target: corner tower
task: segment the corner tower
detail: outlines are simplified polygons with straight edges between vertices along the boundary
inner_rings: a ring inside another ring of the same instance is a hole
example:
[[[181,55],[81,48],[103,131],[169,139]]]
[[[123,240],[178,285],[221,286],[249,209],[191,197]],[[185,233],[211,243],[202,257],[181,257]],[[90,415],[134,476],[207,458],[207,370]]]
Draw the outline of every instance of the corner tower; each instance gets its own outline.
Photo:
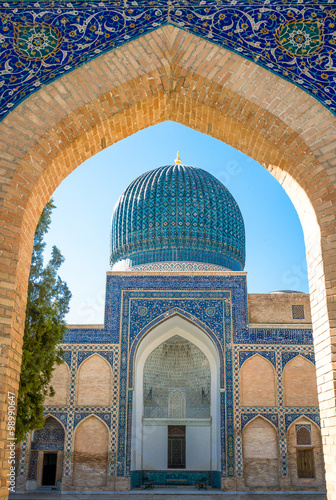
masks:
[[[226,187],[210,173],[198,168],[181,164],[178,156],[174,164],[157,168],[141,175],[130,184],[118,200],[112,216],[111,231],[111,254],[110,261],[112,270],[151,270],[153,263],[165,264],[164,270],[174,270],[174,263],[186,263],[188,270],[193,270],[192,264],[198,265],[194,270],[200,270],[199,264],[212,265],[211,270],[223,270],[240,271],[244,269],[245,259],[245,232],[243,218],[237,203]]]

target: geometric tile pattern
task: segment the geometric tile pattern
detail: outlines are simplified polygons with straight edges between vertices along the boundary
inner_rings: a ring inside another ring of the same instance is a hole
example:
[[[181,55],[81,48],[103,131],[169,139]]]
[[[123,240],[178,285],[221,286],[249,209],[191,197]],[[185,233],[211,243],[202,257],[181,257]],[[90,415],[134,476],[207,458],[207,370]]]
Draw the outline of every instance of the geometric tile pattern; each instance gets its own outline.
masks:
[[[80,364],[89,357],[93,355],[92,351],[86,349],[82,351],[78,351],[77,355],[77,359],[78,367],[79,369]],[[95,351],[94,354],[98,354],[109,362],[109,364],[113,365],[113,352],[111,351],[107,351],[102,350],[98,351]]]
[[[221,282],[225,281],[226,288],[221,290],[198,290],[193,282],[193,289],[181,291],[170,286],[169,291],[155,289],[149,290],[122,290],[121,297],[122,316],[120,325],[121,333],[121,358],[120,381],[118,441],[118,453],[117,460],[118,464],[117,475],[121,477],[129,476],[130,453],[131,405],[128,399],[133,391],[127,390],[127,385],[131,384],[133,369],[134,354],[138,343],[148,330],[168,317],[177,313],[187,318],[191,318],[194,323],[207,332],[217,346],[220,363],[220,378],[224,383],[226,402],[222,416],[221,427],[226,434],[225,468],[222,472],[223,476],[234,476],[234,446],[232,446],[234,433],[232,388],[232,336],[233,332],[232,311],[230,305],[230,287],[234,288],[230,282],[230,278],[225,278]],[[139,321],[139,312],[143,307],[149,313],[145,321]],[[220,319],[216,319],[216,315],[211,313],[209,317],[209,306],[215,310],[221,310]],[[160,277],[166,287],[171,277]],[[120,278],[113,275],[114,281],[113,291],[117,289],[116,284]],[[213,320],[213,331],[208,327]],[[138,277],[139,285],[143,280]],[[208,280],[204,276],[203,284]],[[154,310],[156,317],[152,318],[152,315]],[[174,284],[179,285],[179,279]],[[207,302],[207,297],[210,301],[210,306]],[[114,301],[119,300],[116,295]],[[216,302],[213,297],[217,297]]]
[[[234,381],[235,403],[235,423],[237,428],[242,430],[247,423],[257,416],[261,416],[272,423],[277,429],[280,439],[280,454],[282,469],[282,475],[287,477],[288,471],[287,454],[286,435],[289,425],[295,421],[299,417],[304,416],[310,419],[319,425],[319,409],[310,407],[285,407],[283,400],[282,373],[285,366],[288,361],[299,355],[304,357],[314,363],[314,356],[313,347],[309,345],[265,345],[236,344],[234,347]],[[240,407],[239,373],[243,362],[254,354],[258,354],[267,359],[272,363],[276,371],[277,393],[277,399],[278,405],[273,407]],[[236,438],[236,470],[237,476],[243,476],[242,444],[241,431]]]
[[[128,186],[119,199],[112,216],[111,229],[111,265],[127,259],[129,266],[168,261],[189,261],[204,262],[219,265],[235,271],[240,271],[244,268],[245,258],[245,232],[243,219],[239,207],[231,194],[225,186],[208,172],[191,166],[176,164],[157,168],[141,175]]]
[[[38,450],[31,450],[30,452],[30,456],[28,472],[28,480],[36,480],[37,478],[37,470],[38,454]]]
[[[304,414],[301,410],[301,408],[291,408],[292,411],[287,413],[285,416],[285,423],[286,431],[292,423],[298,418],[302,416],[306,417],[319,426],[320,426],[320,418],[318,409],[310,408],[306,408]]]
[[[249,358],[256,354],[258,354],[263,357],[265,358],[272,363],[274,367],[276,366],[275,353],[274,351],[264,351],[266,350],[260,351],[248,350],[246,351],[240,351],[239,354],[239,367],[241,367],[244,362]]]
[[[312,350],[309,352],[302,353],[294,349],[295,350],[289,351],[285,351],[287,350],[282,351],[282,367],[284,368],[287,363],[292,359],[299,354],[304,357],[310,361],[314,364],[315,364],[315,360],[314,351]]]
[[[44,85],[82,65],[100,55],[167,24],[175,26],[239,54],[298,86],[316,98],[334,114],[336,110],[336,87],[333,79],[336,67],[335,32],[334,24],[335,0],[312,2],[308,0],[282,2],[278,0],[256,0],[252,2],[237,0],[226,2],[215,0],[157,0],[151,3],[145,0],[117,2],[107,1],[46,1],[36,2],[29,0],[24,2],[12,0],[6,3],[2,2],[0,12],[0,54],[2,85],[0,89],[0,118],[4,117],[16,105]]]
[[[176,335],[163,343],[150,353],[144,365],[143,382],[144,399],[143,404],[144,418],[210,418],[210,395],[211,379],[209,362],[203,352],[192,343]]]
[[[74,440],[74,432],[77,425],[85,418],[91,415],[94,415],[101,419],[108,427],[110,432],[110,441],[109,474],[114,476],[115,464],[115,457],[117,430],[118,402],[118,379],[119,357],[119,345],[103,344],[61,344],[61,348],[67,353],[71,353],[71,367],[70,392],[68,406],[46,406],[43,414],[53,416],[57,418],[65,425],[66,433],[63,472],[64,476],[71,476],[71,455],[73,450]],[[77,373],[81,363],[90,356],[97,353],[105,358],[112,366],[113,382],[112,406],[107,407],[99,406],[79,406],[75,404],[75,393]]]
[[[243,472],[242,441],[242,428],[260,414],[277,428],[280,439],[280,450],[283,476],[288,475],[286,436],[289,425],[303,415],[319,425],[319,408],[303,407],[285,407],[283,403],[282,373],[286,363],[299,354],[314,363],[311,329],[298,327],[288,328],[265,328],[249,329],[247,325],[247,294],[245,274],[181,275],[135,275],[131,273],[107,275],[105,319],[105,329],[69,329],[64,342],[60,346],[64,352],[64,358],[69,362],[71,374],[69,400],[67,406],[50,406],[45,408],[45,415],[54,416],[65,428],[64,461],[63,475],[71,476],[71,456],[73,449],[75,427],[87,417],[93,414],[105,422],[110,431],[109,475],[122,477],[130,477],[131,440],[133,397],[133,366],[135,351],[141,339],[154,326],[174,314],[178,314],[197,325],[214,341],[220,361],[220,385],[219,389],[221,433],[221,473],[223,477],[241,476]],[[240,407],[239,380],[239,371],[244,361],[257,353],[272,363],[276,373],[278,407]],[[112,406],[78,406],[75,402],[76,377],[81,363],[96,352],[111,364],[113,379]],[[30,477],[36,474],[37,450],[31,450]],[[20,466],[20,472],[25,470],[26,446],[23,442]]]
[[[228,270],[225,267],[207,263],[205,262],[183,262],[174,261],[170,262],[159,262],[149,263],[132,267],[128,267],[125,271],[138,272],[207,272],[224,271]]]
[[[31,450],[64,450],[64,429],[60,423],[55,419],[49,416],[48,416],[45,421],[43,428],[39,429],[34,432],[34,437],[33,441],[31,445]]]
[[[21,447],[21,451],[19,467],[19,476],[24,476],[25,474],[26,457],[28,446],[28,432],[25,436],[25,438],[22,442]]]

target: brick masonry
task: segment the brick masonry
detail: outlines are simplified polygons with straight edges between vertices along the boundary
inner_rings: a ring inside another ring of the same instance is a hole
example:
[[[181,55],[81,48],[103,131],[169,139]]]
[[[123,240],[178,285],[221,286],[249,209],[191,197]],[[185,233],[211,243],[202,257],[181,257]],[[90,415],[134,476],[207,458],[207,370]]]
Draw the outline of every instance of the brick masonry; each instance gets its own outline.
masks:
[[[336,134],[336,118],[320,104],[302,90],[237,55],[175,28],[167,26],[106,54],[44,87],[18,106],[0,125],[2,157],[0,164],[1,190],[1,257],[1,404],[6,413],[8,391],[17,391],[19,374],[27,283],[34,230],[43,206],[61,181],[84,160],[108,146],[141,129],[168,119],[179,122],[223,141],[251,156],[267,168],[282,185],[293,201],[302,222],[307,250],[319,398],[321,412],[324,453],[329,500],[336,498],[336,308],[335,292],[336,272],[335,200],[336,162],[334,154]],[[7,455],[2,446],[0,458],[1,478],[1,498],[6,498]],[[1,439],[4,444],[6,437],[6,417],[1,422]]]

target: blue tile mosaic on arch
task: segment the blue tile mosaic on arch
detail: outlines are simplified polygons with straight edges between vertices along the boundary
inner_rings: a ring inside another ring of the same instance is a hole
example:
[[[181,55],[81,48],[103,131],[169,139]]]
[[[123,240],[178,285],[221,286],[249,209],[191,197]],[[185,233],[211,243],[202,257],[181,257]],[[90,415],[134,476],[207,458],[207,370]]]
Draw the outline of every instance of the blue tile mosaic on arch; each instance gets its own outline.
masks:
[[[314,364],[315,364],[315,358],[314,353],[313,351],[305,353],[298,352],[294,350],[295,351],[285,352],[287,351],[282,352],[282,368],[284,368],[287,363],[291,360],[298,355],[300,355],[304,357],[310,361]]]
[[[106,336],[110,332],[110,342],[119,343],[120,311],[120,303],[122,299],[122,292],[130,291],[140,300],[145,299],[147,290],[151,290],[151,300],[159,298],[162,290],[167,290],[168,295],[164,297],[174,303],[174,297],[179,301],[188,299],[188,294],[191,290],[199,296],[193,298],[198,300],[208,298],[213,300],[220,297],[223,291],[230,292],[232,297],[232,313],[235,326],[234,333],[243,337],[247,331],[247,301],[246,278],[245,273],[222,276],[189,275],[153,275],[135,276],[130,273],[118,274],[108,273],[107,277],[106,294],[105,325]],[[218,322],[218,313],[212,317],[198,306],[196,301],[191,309],[187,311],[192,313],[195,317],[200,319],[216,331],[216,319]],[[161,299],[158,303],[156,311],[162,313],[168,309]],[[176,290],[180,291],[178,297],[174,294]],[[145,324],[140,315],[138,319]],[[135,315],[137,310],[132,310]],[[140,307],[144,306],[142,302]]]
[[[75,427],[81,423],[84,420],[89,417],[93,416],[93,415],[101,419],[108,427],[110,430],[111,424],[111,413],[100,412],[94,411],[94,414],[91,410],[90,412],[76,412],[74,415],[74,425]]]
[[[107,278],[107,304],[121,311],[121,318],[116,319],[116,315],[106,307],[106,326],[110,325],[114,328],[113,320],[117,320],[121,332],[120,345],[121,358],[120,377],[117,475],[121,477],[129,477],[130,471],[132,404],[131,398],[133,392],[127,389],[128,374],[132,372],[133,357],[135,350],[134,344],[138,343],[148,330],[146,326],[152,327],[179,310],[185,315],[191,315],[195,323],[208,333],[218,347],[219,359],[222,359],[221,366],[223,384],[221,396],[224,400],[221,411],[222,442],[226,447],[222,452],[222,476],[233,476],[235,472],[234,457],[234,421],[232,380],[232,357],[233,331],[241,329],[246,318],[246,275],[206,276],[133,276],[129,273],[125,275],[111,274]]]
[[[109,351],[101,351],[103,350],[93,352],[85,350],[81,351],[79,351],[77,355],[77,359],[78,367],[89,357],[95,354],[99,355],[105,359],[112,365],[113,363],[113,352]]]
[[[320,419],[319,412],[315,410],[310,412],[303,408],[301,412],[299,408],[296,408],[291,410],[293,411],[285,416],[285,421],[286,429],[287,431],[289,427],[294,421],[303,416],[306,417],[319,426],[320,426]]]
[[[45,406],[44,416],[48,417],[49,416],[55,417],[64,427],[66,430],[67,424],[67,408],[66,406],[63,410],[65,411],[59,411],[63,408],[59,407],[54,407],[54,408]]]
[[[275,368],[276,363],[275,356],[275,352],[271,351],[240,351],[239,354],[239,367],[248,359],[254,355],[257,354],[265,358],[272,363]]]
[[[195,0],[187,1],[177,0],[148,2],[143,0],[133,1],[45,1],[39,2],[10,0],[1,4],[0,14],[1,72],[2,78],[0,116],[4,117],[15,106],[44,85],[103,53],[111,50],[167,24],[175,26],[237,53],[298,86],[316,98],[334,114],[336,111],[336,87],[334,81],[336,62],[335,0],[313,2],[306,0],[285,2],[280,0],[230,0]]]
[[[278,417],[277,413],[266,413],[259,410],[260,411],[257,411],[246,413],[245,412],[241,413],[241,429],[243,430],[244,426],[256,417],[261,416],[270,422],[271,422],[277,429],[279,424],[278,421]]]

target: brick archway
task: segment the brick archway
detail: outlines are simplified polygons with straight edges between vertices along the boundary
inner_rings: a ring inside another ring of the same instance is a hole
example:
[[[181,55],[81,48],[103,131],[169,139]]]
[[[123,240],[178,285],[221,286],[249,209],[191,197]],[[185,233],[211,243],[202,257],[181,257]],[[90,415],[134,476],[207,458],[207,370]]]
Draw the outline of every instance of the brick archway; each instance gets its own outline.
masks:
[[[336,118],[310,96],[298,88],[239,56],[171,26],[166,26],[96,59],[42,88],[16,108],[0,125],[0,136],[4,152],[1,162],[1,272],[2,360],[3,400],[6,409],[7,391],[17,391],[27,284],[34,231],[43,206],[61,181],[82,162],[102,149],[144,128],[165,120],[176,121],[228,143],[260,162],[282,183],[297,209],[304,230],[308,262],[320,402],[329,498],[336,498],[336,426],[335,422],[336,392],[336,292],[336,231],[335,226],[336,172],[334,152],[336,141]],[[5,471],[2,493],[4,499],[7,493]],[[2,456],[3,472],[7,462]],[[7,439],[6,431],[2,431],[2,439]]]

